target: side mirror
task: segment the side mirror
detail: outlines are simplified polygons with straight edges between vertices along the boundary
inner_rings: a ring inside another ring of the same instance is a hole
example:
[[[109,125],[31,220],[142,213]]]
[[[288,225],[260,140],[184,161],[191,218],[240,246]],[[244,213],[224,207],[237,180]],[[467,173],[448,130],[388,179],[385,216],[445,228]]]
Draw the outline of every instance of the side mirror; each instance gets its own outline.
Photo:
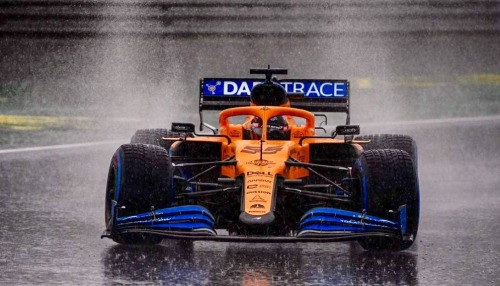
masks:
[[[358,125],[340,125],[336,127],[336,134],[339,135],[349,136],[356,135],[360,134],[360,126]]]
[[[191,123],[172,123],[171,128],[172,131],[175,132],[194,133],[195,131],[195,125]]]

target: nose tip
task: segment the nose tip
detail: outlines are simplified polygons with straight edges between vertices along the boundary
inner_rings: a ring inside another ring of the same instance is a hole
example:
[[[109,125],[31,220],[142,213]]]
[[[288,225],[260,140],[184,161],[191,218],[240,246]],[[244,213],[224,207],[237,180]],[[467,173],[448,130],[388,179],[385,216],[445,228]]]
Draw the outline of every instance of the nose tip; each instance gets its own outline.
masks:
[[[249,214],[245,212],[241,212],[239,217],[239,221],[245,224],[250,225],[267,225],[273,223],[275,219],[274,213],[272,212],[262,215],[257,215],[257,216]]]

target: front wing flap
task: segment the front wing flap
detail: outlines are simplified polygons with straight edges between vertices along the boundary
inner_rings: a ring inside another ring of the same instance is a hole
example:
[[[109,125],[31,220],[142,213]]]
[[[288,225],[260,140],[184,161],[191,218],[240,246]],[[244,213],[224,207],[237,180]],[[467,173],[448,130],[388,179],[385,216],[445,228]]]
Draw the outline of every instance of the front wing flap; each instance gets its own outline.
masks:
[[[300,221],[298,231],[288,236],[258,236],[222,235],[217,233],[214,219],[208,210],[203,207],[195,205],[189,205],[162,209],[136,215],[116,218],[111,229],[107,229],[101,237],[107,237],[111,238],[115,235],[130,233],[145,233],[161,235],[167,238],[189,240],[203,240],[225,242],[279,243],[318,242],[329,242],[355,240],[366,237],[378,236],[399,238],[404,237],[404,218],[399,223],[360,213],[332,208],[314,208],[304,214]],[[401,213],[405,213],[403,205]]]

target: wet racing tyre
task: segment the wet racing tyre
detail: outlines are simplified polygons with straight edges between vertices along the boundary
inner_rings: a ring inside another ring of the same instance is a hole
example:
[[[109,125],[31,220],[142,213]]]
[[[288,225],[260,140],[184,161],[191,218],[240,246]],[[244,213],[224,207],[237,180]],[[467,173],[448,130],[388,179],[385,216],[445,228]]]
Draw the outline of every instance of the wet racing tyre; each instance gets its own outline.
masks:
[[[410,247],[416,238],[419,222],[419,190],[418,179],[411,156],[406,151],[394,149],[382,149],[378,150],[371,150],[363,152],[357,160],[353,169],[353,176],[360,178],[360,194],[354,197],[359,199],[357,209],[365,210],[367,214],[393,221],[399,221],[399,207],[405,205],[406,207],[406,233],[399,238],[385,237],[371,237],[363,238],[359,241],[362,247],[368,250],[386,250],[397,251],[404,250]]]
[[[125,144],[118,148],[111,160],[108,176],[105,203],[105,221],[107,229],[111,231],[111,238],[116,242],[123,244],[156,244],[162,241],[162,237],[151,234],[133,233],[119,233],[113,228],[114,220],[118,217],[128,216],[146,212],[156,209],[164,208],[169,206],[169,194],[171,182],[171,161],[165,149],[158,146],[143,144]],[[116,207],[113,205],[116,201]]]
[[[149,144],[163,147],[168,151],[170,147],[175,141],[173,140],[164,140],[161,138],[178,138],[182,136],[192,137],[192,134],[189,134],[177,132],[173,132],[167,129],[157,128],[159,129],[143,129],[137,130],[131,139],[131,144]]]
[[[387,149],[397,149],[405,151],[409,154],[414,162],[416,171],[418,171],[418,158],[417,147],[416,143],[413,138],[407,135],[393,134],[377,134],[373,135],[368,135],[356,136],[354,140],[370,140],[371,142],[367,144],[362,144],[364,150]]]

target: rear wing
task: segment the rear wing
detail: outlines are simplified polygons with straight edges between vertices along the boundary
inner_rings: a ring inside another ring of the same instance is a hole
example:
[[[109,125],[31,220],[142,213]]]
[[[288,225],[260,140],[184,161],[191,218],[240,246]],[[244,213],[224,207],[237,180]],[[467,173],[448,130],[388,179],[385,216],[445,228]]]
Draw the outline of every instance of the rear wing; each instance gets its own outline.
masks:
[[[292,107],[306,110],[312,112],[345,112],[347,116],[346,123],[348,125],[350,120],[349,103],[349,82],[346,80],[325,80],[303,79],[283,79],[278,82],[285,88]],[[250,93],[253,87],[258,84],[263,83],[265,79],[251,78],[204,78],[200,80],[200,87],[199,110],[201,120],[203,110],[222,110],[233,107],[250,106]]]

